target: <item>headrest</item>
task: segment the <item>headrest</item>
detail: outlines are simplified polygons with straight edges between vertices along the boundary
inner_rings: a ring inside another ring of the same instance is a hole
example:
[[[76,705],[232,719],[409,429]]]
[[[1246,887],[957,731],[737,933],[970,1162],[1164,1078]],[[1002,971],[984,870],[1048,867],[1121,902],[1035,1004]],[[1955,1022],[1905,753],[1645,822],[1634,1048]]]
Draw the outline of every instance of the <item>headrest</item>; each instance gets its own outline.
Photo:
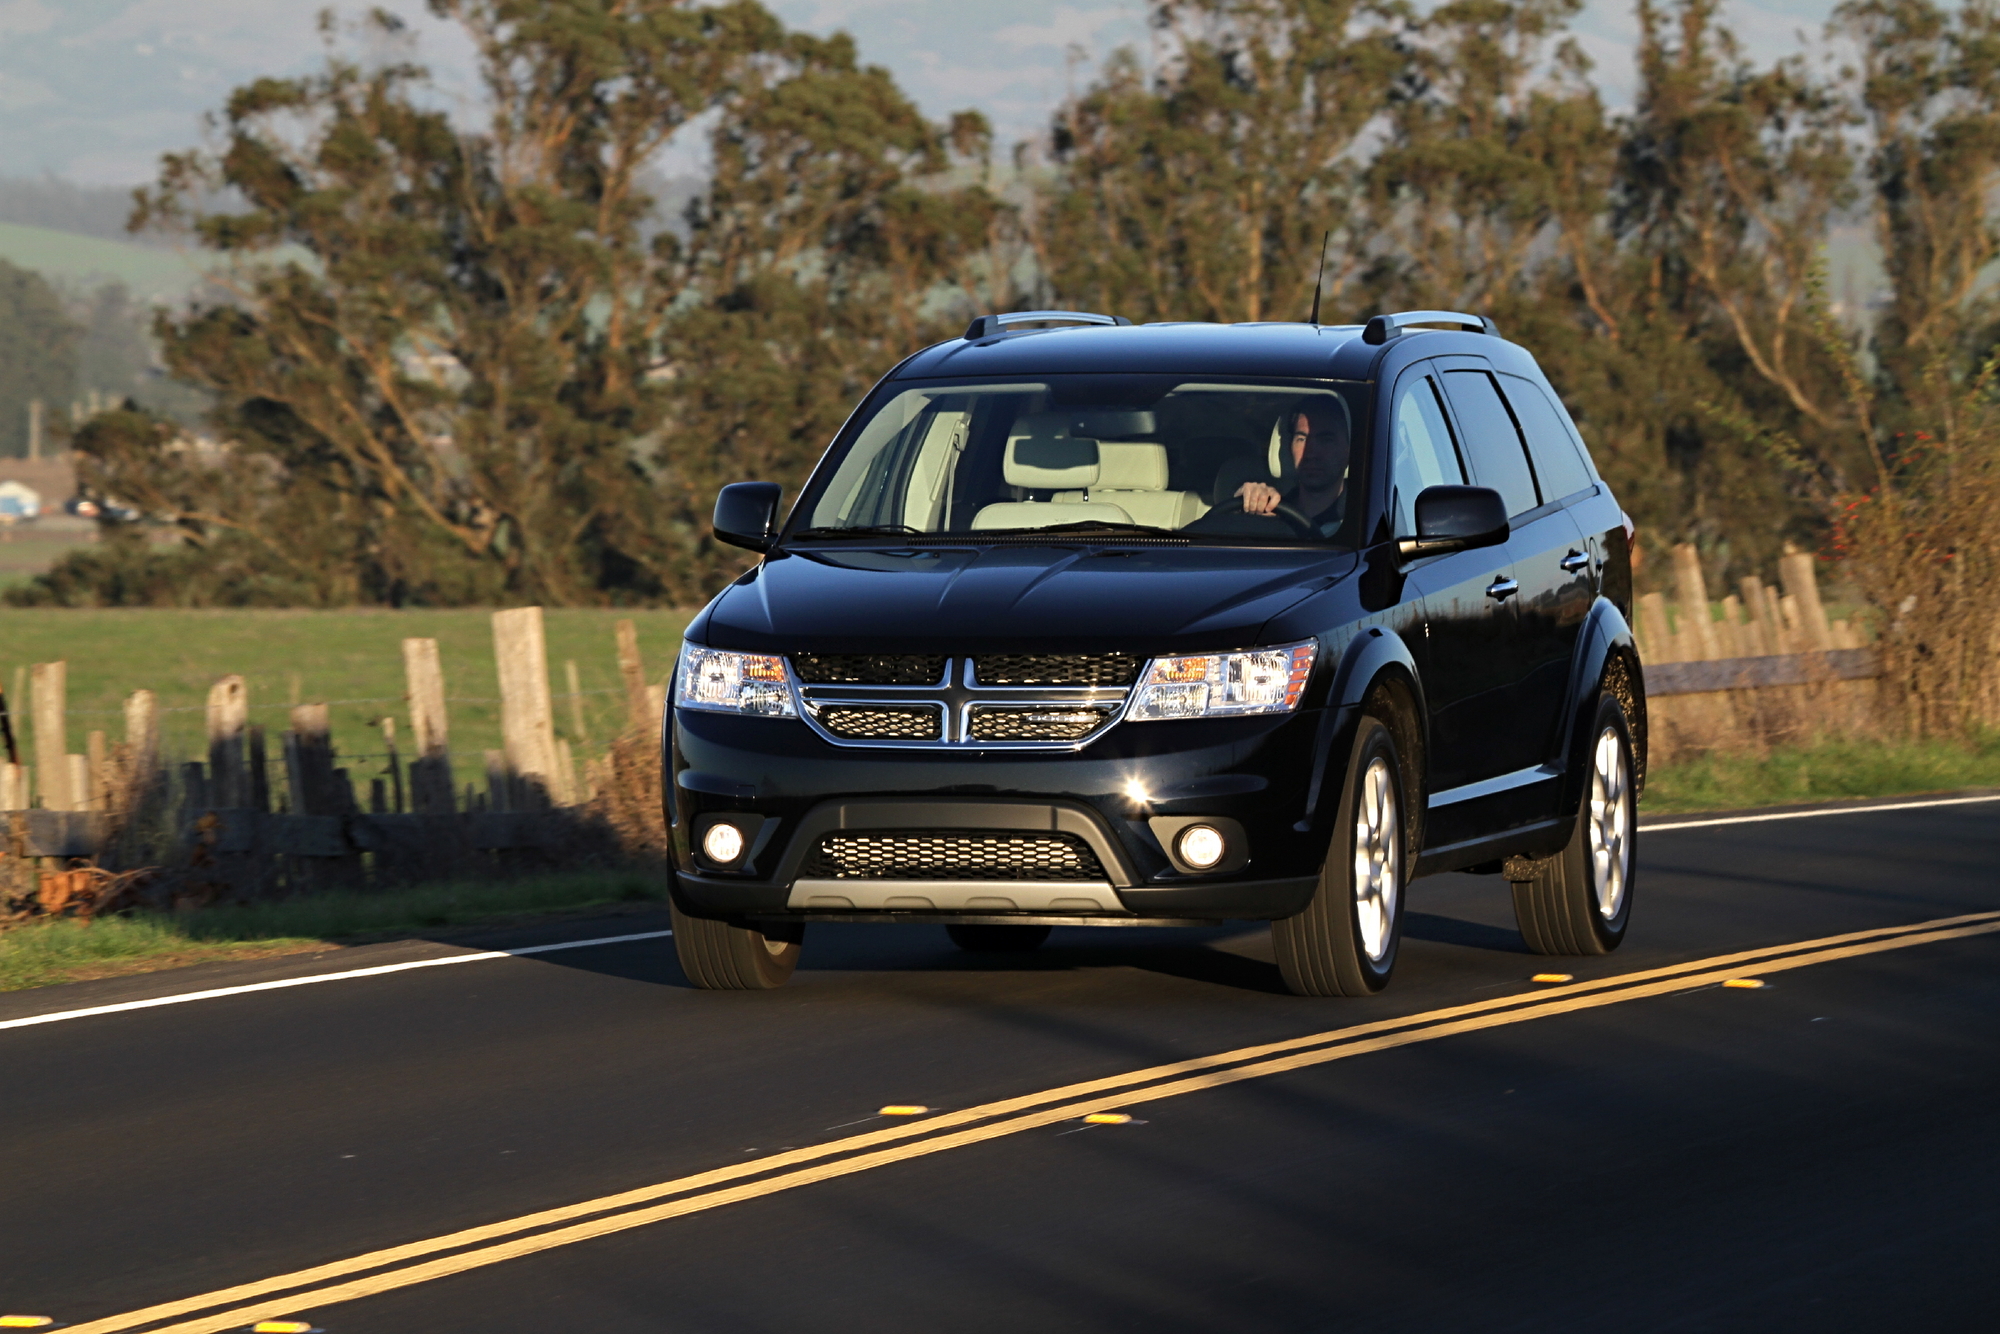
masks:
[[[1166,445],[1148,442],[1099,442],[1100,469],[1096,487],[1100,489],[1163,490],[1168,486],[1170,471]]]
[[[1019,418],[1010,433],[1003,462],[1003,476],[1008,485],[1034,489],[1080,489],[1097,485],[1100,472],[1099,442],[1089,438],[1069,435],[1065,419],[1059,414],[1035,414]]]

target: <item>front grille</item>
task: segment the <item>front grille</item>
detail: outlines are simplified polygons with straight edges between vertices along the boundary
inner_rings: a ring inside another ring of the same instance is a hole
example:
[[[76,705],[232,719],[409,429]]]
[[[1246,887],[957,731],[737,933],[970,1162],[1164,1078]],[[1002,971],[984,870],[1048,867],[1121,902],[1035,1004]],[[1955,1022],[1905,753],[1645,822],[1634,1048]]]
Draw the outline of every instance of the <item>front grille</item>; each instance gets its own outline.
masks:
[[[975,707],[968,732],[973,740],[1004,742],[1055,742],[1081,740],[1106,725],[1114,711],[1108,708],[1044,706],[1026,708]]]
[[[1010,654],[980,656],[975,661],[978,683],[987,686],[1111,687],[1130,686],[1136,679],[1142,659],[1124,654]]]
[[[945,659],[942,655],[822,654],[799,654],[792,657],[792,665],[802,683],[811,684],[908,685],[937,685],[942,677]]]
[[[856,740],[936,741],[941,739],[942,710],[936,705],[901,706],[867,705],[837,705],[819,708],[817,717],[821,725],[836,736]]]
[[[1087,844],[1074,835],[1053,833],[962,831],[888,831],[877,833],[836,833],[825,836],[801,867],[802,879],[1080,881],[1100,881],[1106,878],[1100,863]]]

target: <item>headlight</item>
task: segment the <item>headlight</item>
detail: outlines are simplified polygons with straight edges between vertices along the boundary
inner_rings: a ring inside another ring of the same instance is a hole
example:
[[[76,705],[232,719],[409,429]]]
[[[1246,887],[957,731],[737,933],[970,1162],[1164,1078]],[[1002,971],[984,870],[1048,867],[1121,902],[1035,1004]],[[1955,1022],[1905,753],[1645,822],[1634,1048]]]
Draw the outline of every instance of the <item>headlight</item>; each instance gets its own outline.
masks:
[[[676,708],[794,718],[796,711],[785,661],[781,656],[747,654],[705,648],[684,642],[676,673]]]
[[[1142,678],[1126,716],[1130,721],[1293,712],[1297,708],[1315,658],[1316,642],[1239,652],[1153,659]]]

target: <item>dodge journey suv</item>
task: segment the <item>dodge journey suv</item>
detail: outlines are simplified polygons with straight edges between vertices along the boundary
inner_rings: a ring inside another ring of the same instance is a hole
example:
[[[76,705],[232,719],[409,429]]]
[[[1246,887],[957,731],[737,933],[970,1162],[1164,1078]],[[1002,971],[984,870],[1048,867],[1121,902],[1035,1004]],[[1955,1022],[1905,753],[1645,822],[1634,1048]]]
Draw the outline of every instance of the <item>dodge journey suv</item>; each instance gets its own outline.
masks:
[[[966,950],[1032,950],[1056,926],[1197,925],[1267,919],[1284,981],[1302,995],[1367,995],[1390,981],[1412,878],[1452,870],[1506,876],[1525,942],[1543,954],[1599,954],[1620,944],[1633,910],[1636,802],[1646,766],[1644,691],[1630,623],[1632,529],[1534,358],[1479,316],[1426,310],[1376,317],[1363,324],[1133,324],[1101,315],[1043,311],[980,317],[957,339],[916,352],[869,392],[782,518],[777,484],[752,480],[723,488],[713,516],[716,537],[763,554],[689,624],[663,738],[676,951],[690,981],[705,988],[768,988],[788,979],[812,921],[938,923]]]

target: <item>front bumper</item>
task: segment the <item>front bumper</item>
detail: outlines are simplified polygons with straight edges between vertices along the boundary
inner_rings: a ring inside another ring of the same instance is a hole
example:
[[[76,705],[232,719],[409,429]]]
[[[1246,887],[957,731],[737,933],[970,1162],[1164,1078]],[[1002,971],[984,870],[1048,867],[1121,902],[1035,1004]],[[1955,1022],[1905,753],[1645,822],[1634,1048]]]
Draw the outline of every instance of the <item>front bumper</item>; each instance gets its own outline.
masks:
[[[1286,917],[1301,911],[1312,894],[1330,839],[1315,761],[1329,752],[1331,718],[1316,709],[1285,716],[1122,724],[1077,753],[858,749],[830,745],[797,720],[676,711],[671,724],[669,818],[677,897],[686,912],[723,918],[1131,923]],[[1090,848],[1102,878],[828,878],[812,855],[829,834],[868,831],[1015,831],[1065,836]],[[1198,817],[1229,829],[1233,854],[1207,875],[1178,866],[1166,847],[1175,829]],[[697,850],[707,825],[725,817],[747,831],[747,850],[733,866],[711,865]]]

